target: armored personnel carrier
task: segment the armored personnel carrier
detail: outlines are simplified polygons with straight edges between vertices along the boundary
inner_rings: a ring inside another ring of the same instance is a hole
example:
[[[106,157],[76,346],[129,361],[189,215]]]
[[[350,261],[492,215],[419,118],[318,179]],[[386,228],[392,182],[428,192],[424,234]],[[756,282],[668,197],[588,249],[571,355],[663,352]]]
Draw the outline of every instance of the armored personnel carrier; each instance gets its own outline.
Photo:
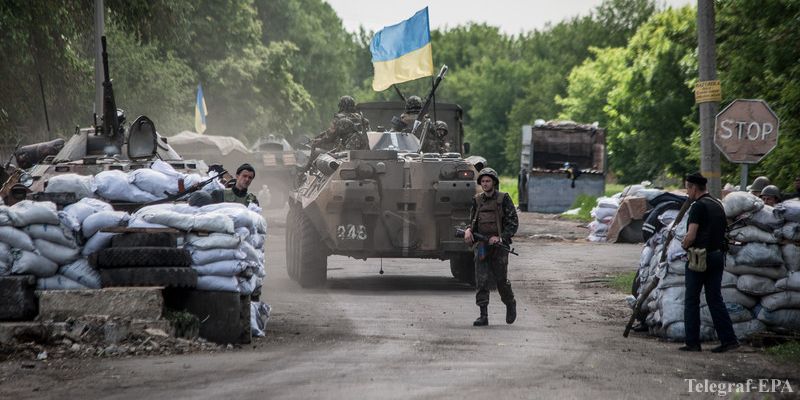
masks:
[[[391,131],[367,132],[370,149],[322,154],[314,158],[303,183],[290,194],[286,241],[288,275],[304,287],[322,286],[327,280],[327,256],[336,254],[360,259],[397,257],[449,260],[453,276],[463,282],[474,283],[473,255],[462,239],[454,238],[454,230],[468,225],[471,200],[478,190],[475,180],[477,173],[486,163],[484,159],[476,156],[464,159],[461,152],[440,153],[419,153],[420,141],[414,134]],[[460,107],[452,104],[436,104],[437,119],[444,120],[451,126],[447,139],[451,149],[463,150],[469,146],[463,142]],[[375,127],[403,112],[403,104],[398,102],[360,104],[360,109]]]
[[[255,182],[260,188],[263,183],[268,186],[270,197],[268,207],[275,208],[283,207],[286,203],[290,192],[294,187],[295,178],[299,166],[298,162],[303,160],[303,153],[294,149],[284,138],[271,135],[259,139],[250,149],[255,155],[253,164],[257,171]]]

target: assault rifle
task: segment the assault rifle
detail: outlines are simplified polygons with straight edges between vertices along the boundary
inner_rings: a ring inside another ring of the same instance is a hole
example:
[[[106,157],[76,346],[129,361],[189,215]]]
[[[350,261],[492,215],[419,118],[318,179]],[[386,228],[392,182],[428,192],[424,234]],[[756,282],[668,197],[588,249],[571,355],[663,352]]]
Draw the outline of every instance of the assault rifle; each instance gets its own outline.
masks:
[[[227,170],[224,170],[216,175],[205,180],[197,183],[183,190],[176,193],[172,194],[166,191],[164,193],[167,197],[149,202],[143,204],[140,208],[146,206],[167,203],[179,200],[192,193],[198,191],[213,181],[219,178],[228,172]]]
[[[505,250],[509,253],[518,256],[519,254],[515,252],[515,250],[509,245],[502,242],[496,243],[491,245]],[[489,243],[489,237],[479,233],[473,231],[472,235],[475,241]],[[455,238],[465,238],[465,229],[456,229],[455,234]]]

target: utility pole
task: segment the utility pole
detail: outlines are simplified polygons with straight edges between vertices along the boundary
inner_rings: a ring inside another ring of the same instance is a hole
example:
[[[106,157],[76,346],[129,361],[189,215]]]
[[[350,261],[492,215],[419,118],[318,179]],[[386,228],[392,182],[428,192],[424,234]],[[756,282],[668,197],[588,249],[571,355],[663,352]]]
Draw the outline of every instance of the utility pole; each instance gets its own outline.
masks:
[[[708,178],[708,190],[714,196],[719,198],[721,194],[721,180],[720,153],[714,143],[714,129],[715,117],[719,110],[719,98],[711,101],[698,102],[700,119],[701,145],[701,173]],[[715,11],[714,0],[697,0],[697,20],[699,71],[699,82],[717,81],[715,41]]]
[[[102,115],[103,97],[103,85],[102,87],[103,77],[102,54],[101,38],[104,34],[104,4],[103,0],[95,0],[95,22],[94,26],[95,34],[95,94],[94,111],[95,115]]]

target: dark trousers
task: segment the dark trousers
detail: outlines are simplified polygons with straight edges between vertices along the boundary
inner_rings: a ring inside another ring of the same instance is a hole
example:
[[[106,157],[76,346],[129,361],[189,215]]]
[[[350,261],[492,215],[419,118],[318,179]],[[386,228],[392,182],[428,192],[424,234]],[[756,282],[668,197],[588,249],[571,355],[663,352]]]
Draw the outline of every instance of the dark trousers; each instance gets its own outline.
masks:
[[[725,253],[721,251],[714,251],[707,254],[707,269],[703,272],[690,271],[687,261],[685,280],[685,301],[684,314],[686,337],[685,343],[692,346],[700,344],[700,297],[701,291],[705,286],[705,297],[713,321],[714,327],[722,344],[729,344],[737,342],[730,318],[721,295],[721,284],[725,258]]]
[[[507,278],[508,260],[508,253],[504,250],[497,248],[488,247],[486,256],[482,261],[479,256],[479,251],[476,246],[475,255],[475,269],[476,285],[478,290],[476,294],[476,304],[479,306],[487,306],[489,303],[491,282],[496,282],[497,289],[504,304],[510,304],[514,302],[514,294],[512,290],[510,282]]]

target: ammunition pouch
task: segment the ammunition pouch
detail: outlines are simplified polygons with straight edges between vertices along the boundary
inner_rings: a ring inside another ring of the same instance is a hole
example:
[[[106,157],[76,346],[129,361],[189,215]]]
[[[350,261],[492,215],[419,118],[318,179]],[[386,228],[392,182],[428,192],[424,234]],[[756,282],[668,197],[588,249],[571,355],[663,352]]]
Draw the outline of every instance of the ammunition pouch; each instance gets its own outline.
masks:
[[[705,272],[707,268],[707,249],[703,248],[694,248],[692,247],[687,250],[688,262],[688,268],[693,271],[698,272]]]

